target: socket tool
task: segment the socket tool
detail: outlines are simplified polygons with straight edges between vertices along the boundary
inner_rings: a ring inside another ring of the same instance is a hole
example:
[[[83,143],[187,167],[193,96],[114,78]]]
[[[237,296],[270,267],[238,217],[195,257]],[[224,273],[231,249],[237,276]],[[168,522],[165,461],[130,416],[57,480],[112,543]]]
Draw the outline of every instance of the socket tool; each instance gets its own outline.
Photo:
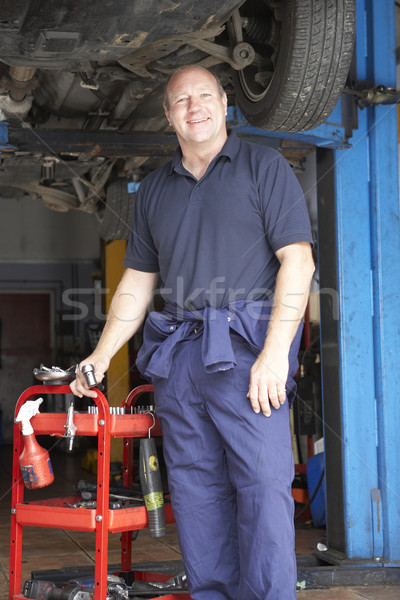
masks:
[[[82,366],[81,370],[84,376],[85,376],[86,382],[89,388],[96,387],[101,391],[104,390],[104,386],[100,383],[97,383],[94,372],[94,365],[92,364],[86,364]]]

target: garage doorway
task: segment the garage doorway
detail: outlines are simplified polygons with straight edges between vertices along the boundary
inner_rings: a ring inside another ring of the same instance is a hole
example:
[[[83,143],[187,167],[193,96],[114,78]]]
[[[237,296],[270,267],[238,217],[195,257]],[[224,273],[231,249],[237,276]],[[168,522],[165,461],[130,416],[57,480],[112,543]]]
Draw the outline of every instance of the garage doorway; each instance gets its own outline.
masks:
[[[12,291],[0,293],[0,406],[2,413],[2,437],[3,443],[11,443],[13,431],[12,425],[14,416],[15,405],[22,391],[36,382],[31,371],[42,362],[47,366],[51,366],[53,343],[53,297],[50,291]]]

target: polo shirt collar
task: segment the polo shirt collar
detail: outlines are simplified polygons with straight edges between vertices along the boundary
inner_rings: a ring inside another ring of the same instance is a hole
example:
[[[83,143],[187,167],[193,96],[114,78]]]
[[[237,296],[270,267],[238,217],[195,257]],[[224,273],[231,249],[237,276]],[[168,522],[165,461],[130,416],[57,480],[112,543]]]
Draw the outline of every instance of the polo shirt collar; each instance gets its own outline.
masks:
[[[223,147],[216,157],[212,160],[214,161],[220,157],[225,156],[232,161],[238,151],[240,143],[235,131],[231,130],[225,143]],[[170,164],[170,168],[169,172],[171,175],[173,171],[181,174],[185,173],[182,166],[182,152],[180,147],[178,147],[175,152]]]

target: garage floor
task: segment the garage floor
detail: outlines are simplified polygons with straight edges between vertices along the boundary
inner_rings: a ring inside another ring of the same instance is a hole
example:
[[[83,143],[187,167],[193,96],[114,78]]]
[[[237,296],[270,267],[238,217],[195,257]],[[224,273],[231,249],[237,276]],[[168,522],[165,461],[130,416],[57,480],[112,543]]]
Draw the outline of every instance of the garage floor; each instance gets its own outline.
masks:
[[[94,565],[94,537],[92,533],[31,527],[25,527],[24,534],[22,572],[23,581],[29,578],[32,570],[53,569],[70,566]],[[11,460],[12,450],[10,446],[2,446],[0,450],[0,460],[2,477],[0,484],[0,599],[5,600],[8,596],[9,541],[10,530],[11,478]],[[69,455],[61,452],[52,452],[51,457],[55,474],[55,481],[51,487],[41,490],[27,492],[25,499],[65,496],[73,494],[73,486],[80,479],[95,479],[80,467],[81,453]],[[176,534],[175,525],[168,525],[166,536],[156,539],[150,538],[146,530],[142,530],[133,546],[133,562],[180,560],[180,551]],[[369,587],[363,587],[300,591],[298,593],[299,600],[400,600],[400,587]],[[325,530],[313,528],[301,524],[296,531],[296,552],[303,554],[311,553],[319,541],[324,541]],[[119,534],[111,534],[109,542],[109,564],[117,564],[120,559],[120,547]]]

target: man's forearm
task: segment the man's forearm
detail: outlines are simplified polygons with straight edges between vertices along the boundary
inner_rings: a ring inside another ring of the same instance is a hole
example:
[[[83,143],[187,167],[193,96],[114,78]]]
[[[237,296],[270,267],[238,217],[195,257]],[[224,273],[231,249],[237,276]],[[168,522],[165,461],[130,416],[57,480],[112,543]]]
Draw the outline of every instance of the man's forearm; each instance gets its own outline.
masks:
[[[143,321],[158,279],[158,273],[148,273],[127,269],[124,274],[113,298],[105,328],[94,352],[84,361],[79,365],[76,374],[76,379],[70,384],[71,390],[77,396],[96,397],[97,392],[89,388],[81,369],[84,364],[92,363],[94,367],[96,381],[101,382],[109,366],[111,359],[118,351],[136,332]]]
[[[96,354],[100,354],[111,359],[118,351],[137,331],[141,325],[145,317],[147,308],[151,300],[152,294],[157,282],[158,274],[142,273],[128,269],[124,274],[113,298],[105,326],[101,337],[95,351]]]
[[[268,329],[264,350],[281,348],[284,352],[288,352],[306,308],[308,300],[310,285],[314,267],[308,243],[299,253],[291,252],[289,256],[285,255],[283,259],[278,273],[274,298],[274,305]]]

